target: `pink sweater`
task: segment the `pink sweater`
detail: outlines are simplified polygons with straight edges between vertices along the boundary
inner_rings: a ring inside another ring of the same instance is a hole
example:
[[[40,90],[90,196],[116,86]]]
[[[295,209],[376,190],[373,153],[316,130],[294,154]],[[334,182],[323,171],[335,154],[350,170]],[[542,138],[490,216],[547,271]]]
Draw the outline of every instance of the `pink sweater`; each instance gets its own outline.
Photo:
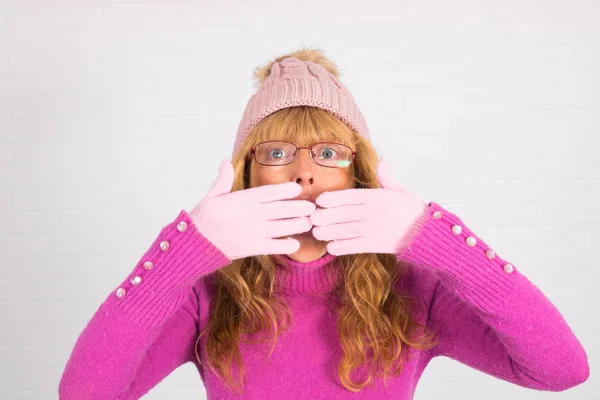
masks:
[[[336,317],[330,310],[332,289],[340,276],[334,255],[328,254],[312,262],[297,262],[291,259],[292,273],[286,285],[279,280],[294,318],[293,326],[281,336],[271,357],[266,359],[267,344],[240,344],[247,378],[245,399],[315,398],[412,399],[419,377],[433,357],[446,356],[503,380],[528,388],[549,391],[562,391],[586,381],[589,375],[587,355],[560,312],[519,270],[496,254],[454,214],[431,201],[411,233],[411,243],[397,256],[410,265],[395,288],[424,302],[426,311],[414,316],[440,335],[440,344],[428,351],[416,351],[398,378],[389,380],[386,387],[379,381],[357,393],[349,392],[339,383],[337,367],[342,351],[336,329]],[[212,272],[232,262],[197,230],[186,211],[182,210],[176,219],[162,229],[154,242],[129,275],[102,303],[78,338],[59,384],[59,399],[138,399],[178,367],[190,361],[196,365],[209,399],[241,398],[228,391],[208,368],[202,369],[196,361],[194,347],[197,336],[208,320],[210,302],[213,295]],[[205,336],[198,344],[198,353],[204,357]]]

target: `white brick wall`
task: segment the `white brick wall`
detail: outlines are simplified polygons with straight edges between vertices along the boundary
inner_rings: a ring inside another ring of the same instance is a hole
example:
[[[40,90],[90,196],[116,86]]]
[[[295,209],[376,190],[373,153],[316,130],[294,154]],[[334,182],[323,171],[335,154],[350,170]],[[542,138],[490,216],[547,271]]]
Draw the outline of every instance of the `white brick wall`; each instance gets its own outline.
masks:
[[[221,158],[229,156],[239,120],[252,90],[252,68],[303,44],[322,48],[336,63],[366,117],[375,146],[389,161],[407,188],[454,211],[489,244],[535,282],[561,310],[589,353],[592,375],[588,382],[552,398],[593,400],[600,387],[594,371],[599,367],[600,235],[600,78],[600,2],[595,0],[461,1],[348,1],[305,0],[300,2],[252,1],[84,1],[0,0],[0,352],[0,399],[56,399],[58,381],[75,340],[103,298],[127,275],[158,233],[182,208],[191,209],[204,195],[217,174]],[[458,398],[467,393],[472,399],[546,399],[551,395],[508,384],[446,358],[432,362],[417,388],[416,399]],[[147,395],[147,399],[199,399],[205,393],[191,364],[181,367]]]

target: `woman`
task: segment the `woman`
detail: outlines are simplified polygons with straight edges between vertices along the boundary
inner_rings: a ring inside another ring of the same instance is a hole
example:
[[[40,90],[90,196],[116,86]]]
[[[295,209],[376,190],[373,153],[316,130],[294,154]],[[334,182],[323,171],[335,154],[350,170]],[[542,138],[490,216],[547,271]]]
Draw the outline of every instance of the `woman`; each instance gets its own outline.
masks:
[[[164,227],[129,276],[106,298],[79,337],[60,381],[60,399],[138,399],[179,366],[190,361],[196,365],[209,398],[328,398],[382,398],[411,399],[420,375],[433,357],[447,356],[499,378],[534,390],[561,391],[584,382],[590,373],[586,353],[558,310],[519,270],[498,255],[454,214],[433,201],[427,204],[395,181],[384,159],[379,159],[369,140],[367,125],[351,94],[339,80],[336,66],[318,50],[304,49],[277,58],[255,72],[260,87],[248,103],[237,133],[231,163],[225,160],[209,193],[189,214],[183,209],[173,222]]]

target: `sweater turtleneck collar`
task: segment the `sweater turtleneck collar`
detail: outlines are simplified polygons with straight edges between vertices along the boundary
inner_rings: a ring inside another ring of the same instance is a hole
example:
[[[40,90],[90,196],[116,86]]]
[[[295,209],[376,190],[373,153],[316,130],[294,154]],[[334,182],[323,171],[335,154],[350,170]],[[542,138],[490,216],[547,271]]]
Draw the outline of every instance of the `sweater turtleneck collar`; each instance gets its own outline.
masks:
[[[276,285],[284,291],[291,293],[327,293],[332,292],[342,276],[340,267],[336,261],[337,256],[326,252],[322,257],[312,261],[304,262],[295,260],[286,255],[278,255],[275,257],[280,267],[277,271],[276,280]],[[289,264],[289,274],[283,269],[282,262]]]

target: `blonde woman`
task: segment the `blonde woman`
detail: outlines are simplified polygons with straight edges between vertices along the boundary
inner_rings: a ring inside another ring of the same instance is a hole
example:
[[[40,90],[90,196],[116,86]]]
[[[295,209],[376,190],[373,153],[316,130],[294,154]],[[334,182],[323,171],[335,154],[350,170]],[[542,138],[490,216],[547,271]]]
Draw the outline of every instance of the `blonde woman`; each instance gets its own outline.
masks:
[[[340,81],[336,66],[320,50],[306,48],[281,56],[254,72],[259,88],[248,102],[238,130],[231,161],[224,160],[210,191],[189,214],[185,209],[163,229],[129,275],[107,297],[78,338],[59,385],[60,399],[138,399],[183,363],[194,362],[210,399],[300,399],[311,398],[412,399],[419,377],[433,357],[446,356],[508,382],[538,390],[561,391],[584,382],[590,373],[586,353],[558,310],[515,266],[500,256],[453,213],[404,189],[394,178],[385,160],[379,158],[370,142],[366,123],[350,92]]]

